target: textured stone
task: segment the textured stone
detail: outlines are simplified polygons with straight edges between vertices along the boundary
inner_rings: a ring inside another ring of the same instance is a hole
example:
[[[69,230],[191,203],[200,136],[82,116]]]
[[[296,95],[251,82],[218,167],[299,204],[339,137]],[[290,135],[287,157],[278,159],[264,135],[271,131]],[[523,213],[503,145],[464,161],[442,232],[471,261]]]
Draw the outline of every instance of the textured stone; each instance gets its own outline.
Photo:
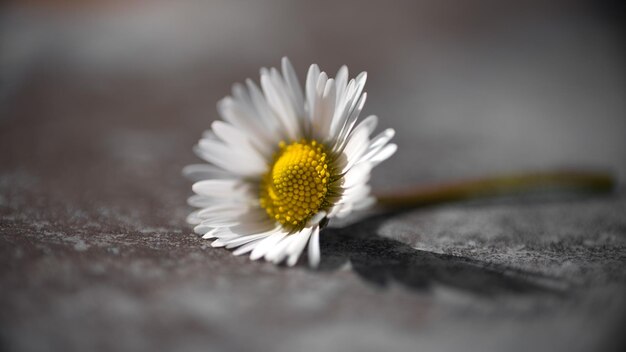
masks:
[[[231,255],[192,234],[184,219],[190,210],[185,204],[191,185],[179,175],[183,165],[195,162],[191,147],[216,115],[212,104],[224,95],[231,82],[252,74],[264,59],[242,59],[235,49],[223,49],[200,67],[162,71],[159,65],[134,74],[111,71],[84,71],[62,65],[36,67],[4,96],[0,121],[0,351],[252,351],[607,351],[623,349],[626,302],[626,198],[621,187],[614,194],[591,196],[557,195],[475,201],[426,207],[403,212],[361,214],[327,228],[321,238],[322,264],[318,271],[300,265],[290,269]],[[383,29],[355,53],[337,42],[326,43],[325,31],[308,22],[314,40],[307,44],[286,41],[301,76],[313,53],[323,52],[322,60],[332,63],[348,61],[371,72],[369,111],[379,114],[381,127],[396,127],[400,152],[372,175],[375,189],[388,189],[412,183],[449,180],[515,170],[586,166],[611,169],[621,179],[626,173],[624,86],[620,56],[590,34],[568,43],[556,37],[503,49],[496,45],[438,48],[416,45],[415,35],[401,35],[416,19],[401,8],[381,13],[367,6],[367,26],[381,15],[385,23],[404,24]],[[384,56],[385,48],[405,48],[401,55]],[[339,18],[347,18],[353,8],[337,8]],[[291,21],[275,19],[277,28],[290,28]],[[345,32],[355,43],[362,33]],[[574,20],[565,32],[579,28]]]

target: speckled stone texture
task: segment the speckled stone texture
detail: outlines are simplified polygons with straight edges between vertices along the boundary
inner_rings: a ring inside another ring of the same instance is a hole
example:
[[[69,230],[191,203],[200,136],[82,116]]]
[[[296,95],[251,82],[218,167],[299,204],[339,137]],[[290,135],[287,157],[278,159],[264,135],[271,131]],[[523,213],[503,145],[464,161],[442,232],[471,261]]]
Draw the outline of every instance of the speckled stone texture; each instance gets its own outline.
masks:
[[[77,66],[65,55],[32,63],[3,86],[0,116],[0,351],[619,351],[625,346],[626,300],[626,200],[621,181],[626,174],[626,156],[623,55],[602,29],[581,26],[577,19],[560,19],[560,31],[544,30],[521,38],[498,23],[502,37],[434,45],[432,41],[417,44],[421,31],[409,1],[397,10],[364,7],[365,21],[336,40],[312,23],[323,15],[308,8],[284,9],[290,15],[300,15],[306,29],[269,44],[270,54],[254,46],[254,39],[240,33],[235,47],[219,47],[209,36],[206,57],[165,68],[157,62],[144,70],[121,70],[117,67]],[[414,183],[444,181],[512,171],[579,166],[612,170],[620,182],[614,194],[583,196],[565,194],[475,201],[426,207],[395,213],[367,212],[333,224],[321,236],[322,264],[318,271],[299,265],[291,269],[236,256],[197,237],[185,223],[190,185],[179,173],[184,165],[196,162],[190,148],[216,115],[214,103],[228,92],[231,83],[255,76],[258,65],[278,65],[281,53],[290,54],[301,79],[311,60],[333,73],[343,63],[351,64],[351,75],[364,68],[370,72],[368,112],[380,115],[380,128],[396,127],[400,152],[373,173],[374,189],[387,190]],[[389,25],[364,44],[359,32],[377,19]],[[340,33],[339,19],[350,15],[352,7],[335,8],[337,19],[325,19],[332,33]],[[258,57],[241,57],[238,47],[248,41]],[[261,10],[259,22],[270,23],[271,15]],[[276,20],[278,28],[291,28],[287,19]],[[343,39],[357,44],[346,49]],[[261,38],[273,34],[259,29]]]

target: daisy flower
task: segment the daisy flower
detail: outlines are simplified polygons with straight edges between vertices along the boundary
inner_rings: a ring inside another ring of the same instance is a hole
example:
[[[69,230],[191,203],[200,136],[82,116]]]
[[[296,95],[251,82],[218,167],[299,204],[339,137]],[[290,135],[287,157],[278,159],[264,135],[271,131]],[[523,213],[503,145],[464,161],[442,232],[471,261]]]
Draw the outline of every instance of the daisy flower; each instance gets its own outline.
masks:
[[[310,267],[316,267],[320,261],[319,235],[322,229],[332,217],[344,217],[353,211],[363,209],[375,203],[368,184],[372,168],[391,156],[397,149],[397,145],[388,143],[395,133],[389,128],[371,139],[378,117],[371,115],[356,124],[366,99],[366,94],[363,90],[367,76],[365,71],[349,81],[347,66],[340,67],[335,78],[330,78],[314,64],[309,67],[304,92],[288,59],[283,57],[281,70],[263,68],[260,72],[260,88],[252,81],[234,85],[231,95],[218,102],[218,110],[223,120],[213,121],[210,130],[205,131],[194,150],[197,155],[209,164],[188,165],[182,172],[195,182],[192,187],[195,194],[187,200],[191,206],[199,208],[188,216],[187,221],[195,226],[194,231],[206,239],[214,239],[212,246],[234,249],[234,255],[249,254],[252,260],[263,258],[276,264],[286,261],[286,265],[293,266],[307,246]]]

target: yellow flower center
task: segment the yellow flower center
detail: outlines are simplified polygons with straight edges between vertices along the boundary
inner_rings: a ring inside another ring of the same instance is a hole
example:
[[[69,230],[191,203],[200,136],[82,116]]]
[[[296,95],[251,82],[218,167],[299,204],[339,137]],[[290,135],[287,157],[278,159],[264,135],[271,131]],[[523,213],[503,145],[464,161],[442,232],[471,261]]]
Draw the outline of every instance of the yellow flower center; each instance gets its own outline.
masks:
[[[321,209],[328,205],[326,199],[331,181],[333,168],[329,166],[329,157],[324,146],[316,141],[309,141],[303,140],[287,145],[284,141],[279,144],[280,148],[269,171],[264,175],[260,190],[260,204],[267,214],[285,227],[291,229],[303,228],[308,220]]]

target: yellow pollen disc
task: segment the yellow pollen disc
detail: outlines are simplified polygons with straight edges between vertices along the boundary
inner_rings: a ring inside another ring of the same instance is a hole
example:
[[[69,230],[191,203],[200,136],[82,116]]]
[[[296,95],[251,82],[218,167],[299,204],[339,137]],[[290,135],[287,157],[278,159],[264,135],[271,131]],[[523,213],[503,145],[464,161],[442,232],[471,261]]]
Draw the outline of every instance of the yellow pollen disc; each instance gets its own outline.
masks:
[[[323,145],[314,141],[303,140],[287,145],[283,142],[279,143],[280,149],[268,173],[264,175],[260,191],[260,205],[266,210],[267,214],[285,227],[292,229],[296,229],[304,227],[307,221],[321,209],[324,205],[329,186],[332,168],[328,166],[328,156]]]

